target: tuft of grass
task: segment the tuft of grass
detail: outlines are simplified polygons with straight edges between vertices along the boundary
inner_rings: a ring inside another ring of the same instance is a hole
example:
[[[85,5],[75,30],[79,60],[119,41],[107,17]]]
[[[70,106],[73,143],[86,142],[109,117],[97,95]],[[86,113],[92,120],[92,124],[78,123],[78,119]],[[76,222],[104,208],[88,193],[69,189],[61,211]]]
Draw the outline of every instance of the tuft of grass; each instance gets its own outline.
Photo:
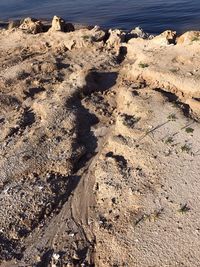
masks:
[[[156,210],[153,212],[149,214],[146,214],[146,213],[141,216],[135,223],[135,227],[136,226],[141,223],[146,222],[144,221],[154,222],[161,218],[161,217],[163,213],[164,209],[163,208],[159,210]]]
[[[166,144],[170,144],[173,143],[174,140],[173,137],[168,137],[165,142]]]
[[[135,117],[134,115],[122,114],[123,122],[124,125],[129,128],[134,128],[134,126],[140,119],[140,117]]]
[[[179,210],[178,211],[183,214],[191,210],[187,203],[183,205],[182,204]]]
[[[173,113],[168,116],[168,120],[172,121],[176,121],[177,118],[175,114]]]
[[[141,68],[145,68],[149,67],[149,64],[145,63],[140,63],[137,65]]]
[[[193,133],[194,131],[194,129],[190,127],[188,127],[184,130],[188,133]]]
[[[182,152],[184,152],[189,153],[191,149],[191,146],[187,144],[184,144],[181,148]]]

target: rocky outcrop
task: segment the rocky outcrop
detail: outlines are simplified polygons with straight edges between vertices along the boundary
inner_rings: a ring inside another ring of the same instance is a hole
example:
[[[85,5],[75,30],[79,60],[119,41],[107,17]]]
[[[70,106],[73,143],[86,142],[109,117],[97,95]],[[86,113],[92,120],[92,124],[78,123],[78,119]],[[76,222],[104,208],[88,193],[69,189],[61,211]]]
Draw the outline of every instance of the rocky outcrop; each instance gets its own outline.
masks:
[[[51,31],[64,31],[65,25],[65,23],[64,19],[60,18],[62,17],[54,16],[52,22],[52,27],[48,30]]]
[[[137,27],[135,28],[128,33],[126,38],[127,40],[127,41],[131,39],[132,38],[138,38],[147,39],[151,39],[155,36],[149,34],[145,32],[144,31],[141,27]]]
[[[48,30],[51,32],[59,31],[66,32],[70,32],[75,30],[74,26],[72,26],[74,25],[70,23],[66,23],[64,19],[60,17],[56,16],[54,16],[52,21],[52,25],[50,29]]]
[[[200,31],[189,31],[183,34],[179,37],[177,39],[177,44],[190,44],[194,42],[199,42],[200,40]]]
[[[39,33],[43,32],[43,23],[42,25],[41,21],[28,17],[29,18],[25,18],[19,28],[27,32],[28,33],[36,34]]]
[[[165,31],[159,35],[153,38],[152,41],[155,43],[162,45],[166,45],[175,44],[176,40],[176,31],[167,30]]]
[[[111,28],[108,33],[109,33],[109,37],[107,41],[106,40],[106,45],[108,49],[115,49],[113,50],[118,51],[123,41],[124,43],[126,34],[122,31],[118,29],[112,30]]]

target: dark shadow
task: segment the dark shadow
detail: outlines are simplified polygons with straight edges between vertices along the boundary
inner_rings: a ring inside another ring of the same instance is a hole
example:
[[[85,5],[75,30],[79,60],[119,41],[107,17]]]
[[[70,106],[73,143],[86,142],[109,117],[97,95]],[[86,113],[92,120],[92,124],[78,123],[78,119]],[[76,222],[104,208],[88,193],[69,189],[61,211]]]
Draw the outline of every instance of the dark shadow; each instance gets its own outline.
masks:
[[[47,250],[43,255],[42,254],[41,260],[37,265],[36,263],[36,267],[49,267],[50,265],[50,264],[54,250],[52,249]]]
[[[159,88],[155,88],[154,90],[160,93],[165,97],[166,97],[169,102],[176,102],[178,99],[178,97],[174,94],[170,92],[168,92],[163,89]]]
[[[82,90],[85,96],[86,96],[92,93],[93,92],[102,92],[107,90],[114,86],[116,84],[117,76],[118,78],[118,73],[116,72],[98,72],[94,70],[87,75],[86,80],[86,85]]]
[[[18,247],[18,242],[14,240],[10,240],[5,237],[1,234],[0,235],[0,251],[1,251],[0,255],[0,259],[3,260],[9,260],[13,259],[13,257],[19,260],[21,259],[23,255]]]
[[[59,62],[56,64],[58,69],[60,70],[68,68],[70,65],[71,64],[65,64],[61,62]]]
[[[0,124],[4,124],[5,120],[5,118],[0,118]]]
[[[120,64],[125,60],[127,53],[127,47],[123,46],[120,47],[119,55],[117,57],[117,63]]]
[[[29,88],[29,90],[24,92],[24,93],[26,96],[27,97],[31,97],[32,98],[37,94],[45,91],[46,90],[42,87],[35,87],[33,88]]]
[[[22,121],[20,125],[23,129],[24,128],[31,125],[35,122],[35,115],[29,108],[25,108],[24,111],[23,117]]]
[[[95,150],[97,147],[97,140],[91,130],[91,127],[99,122],[98,118],[93,114],[92,114],[86,109],[84,107],[81,102],[80,97],[79,99],[76,94],[74,97],[67,101],[66,106],[77,110],[76,117],[77,115],[77,140],[73,145],[73,150],[75,153],[75,158],[71,160],[75,162],[73,172],[75,173],[86,164],[87,161],[93,156],[94,156]],[[85,150],[85,151],[82,155],[77,162],[76,154],[77,148],[78,150],[80,146],[84,146]]]
[[[168,101],[173,103],[177,105],[177,107],[181,109],[184,115],[184,116],[189,117],[191,116],[190,111],[190,107],[189,105],[184,103],[180,101],[178,97],[174,94],[170,92],[168,92],[163,89],[159,88],[155,88],[154,90],[160,93],[167,98]]]
[[[86,78],[86,85],[84,88],[80,89],[79,98],[76,96],[69,101],[68,100],[67,106],[72,105],[73,107],[76,106],[77,114],[77,125],[78,143],[73,146],[75,151],[79,145],[83,145],[85,148],[85,153],[81,157],[77,163],[76,163],[74,168],[74,172],[76,172],[86,164],[86,162],[90,160],[95,154],[96,149],[98,145],[98,141],[91,130],[91,127],[99,122],[99,119],[93,114],[92,114],[82,105],[81,100],[86,97],[90,97],[93,92],[103,92],[108,90],[116,84],[117,76],[118,78],[118,73],[114,72],[109,73],[105,72],[98,72],[94,70],[89,73]]]
[[[9,23],[7,22],[0,22],[0,28],[3,28],[4,29],[8,27]]]
[[[126,159],[121,155],[114,155],[113,152],[109,152],[106,154],[106,157],[110,158],[108,157],[115,159],[121,167],[126,168],[127,168],[127,164],[128,164]]]
[[[197,98],[193,97],[193,99],[199,102],[200,102],[200,98]]]

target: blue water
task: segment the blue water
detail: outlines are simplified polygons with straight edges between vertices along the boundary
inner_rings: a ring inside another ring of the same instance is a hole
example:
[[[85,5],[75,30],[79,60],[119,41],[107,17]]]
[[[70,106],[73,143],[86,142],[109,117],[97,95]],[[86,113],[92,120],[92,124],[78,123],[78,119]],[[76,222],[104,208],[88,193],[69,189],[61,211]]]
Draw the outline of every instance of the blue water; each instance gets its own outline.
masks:
[[[63,17],[68,21],[95,25],[97,24],[107,28],[113,27],[115,28],[130,29],[139,25],[146,31],[152,33],[159,33],[166,29],[174,29],[180,32],[193,29],[200,29],[200,0],[120,0],[0,0],[0,20],[4,20],[20,18],[30,16],[49,19],[55,14]]]

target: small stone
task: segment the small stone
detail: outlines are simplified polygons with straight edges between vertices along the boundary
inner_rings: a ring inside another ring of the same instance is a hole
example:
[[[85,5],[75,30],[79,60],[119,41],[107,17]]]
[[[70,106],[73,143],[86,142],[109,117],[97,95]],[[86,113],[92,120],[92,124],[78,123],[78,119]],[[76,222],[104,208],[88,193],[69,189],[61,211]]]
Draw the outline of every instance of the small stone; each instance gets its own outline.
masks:
[[[74,252],[73,259],[77,260],[81,259],[80,258],[77,253],[78,252]]]
[[[53,259],[57,261],[60,257],[60,255],[56,253],[53,254]]]
[[[74,237],[74,233],[70,233],[69,235],[70,237]]]

